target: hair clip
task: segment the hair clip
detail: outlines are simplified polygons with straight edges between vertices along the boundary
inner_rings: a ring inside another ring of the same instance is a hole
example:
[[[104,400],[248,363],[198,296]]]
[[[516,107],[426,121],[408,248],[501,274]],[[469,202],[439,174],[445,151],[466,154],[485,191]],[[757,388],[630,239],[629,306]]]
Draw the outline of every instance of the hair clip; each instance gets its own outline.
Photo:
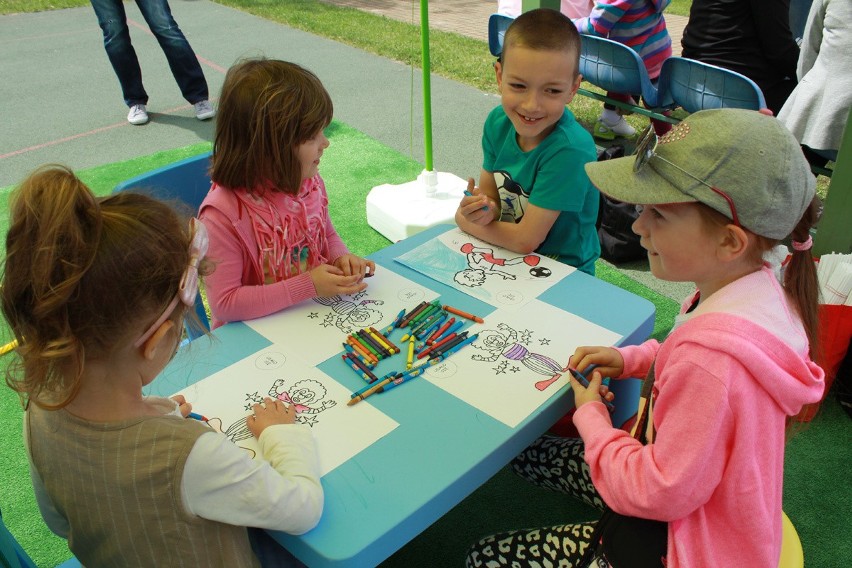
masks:
[[[190,223],[190,229],[193,235],[189,250],[190,254],[190,260],[182,276],[178,290],[175,296],[161,315],[133,345],[138,348],[153,335],[156,330],[169,318],[179,301],[188,307],[193,306],[198,292],[199,284],[198,269],[201,261],[206,255],[209,245],[209,240],[206,228],[197,218],[191,218]]]

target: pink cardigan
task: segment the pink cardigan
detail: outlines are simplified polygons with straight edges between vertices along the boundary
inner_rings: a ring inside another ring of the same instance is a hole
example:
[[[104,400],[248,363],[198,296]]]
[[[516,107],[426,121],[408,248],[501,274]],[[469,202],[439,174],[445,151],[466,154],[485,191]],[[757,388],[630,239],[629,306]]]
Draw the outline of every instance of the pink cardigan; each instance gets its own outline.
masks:
[[[720,566],[777,567],[780,554],[785,417],[796,414],[804,404],[819,401],[824,387],[824,371],[808,358],[808,343],[799,319],[787,304],[784,291],[768,267],[733,282],[701,302],[686,322],[675,329],[662,345],[655,341],[620,349],[625,361],[623,377],[644,376],[656,356],[655,406],[652,414],[657,436],[652,444],[642,446],[625,432],[613,427],[603,403],[589,403],[577,410],[574,420],[585,443],[585,454],[595,486],[607,504],[619,513],[669,522],[667,564],[670,568]]]
[[[258,318],[276,312],[316,296],[316,290],[308,271],[277,282],[265,284],[266,275],[259,259],[259,247],[251,220],[235,192],[214,183],[200,208],[199,217],[207,229],[210,241],[208,257],[216,263],[215,271],[205,279],[207,295],[212,314],[211,328],[215,328],[227,322]],[[304,211],[289,214],[295,200],[280,192],[267,192],[264,197],[286,221],[295,214],[297,224],[319,233],[324,250],[314,251],[328,263],[349,252],[334,228],[328,213],[328,199],[322,178],[318,175],[303,182],[297,201]],[[245,196],[245,190],[236,190]]]

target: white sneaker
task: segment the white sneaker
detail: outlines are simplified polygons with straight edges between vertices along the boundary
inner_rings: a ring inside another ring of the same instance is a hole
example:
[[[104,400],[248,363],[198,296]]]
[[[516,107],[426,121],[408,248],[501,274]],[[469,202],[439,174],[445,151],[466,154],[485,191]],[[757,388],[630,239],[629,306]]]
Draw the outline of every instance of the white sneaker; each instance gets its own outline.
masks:
[[[136,104],[131,106],[127,118],[128,122],[134,125],[141,125],[145,124],[149,121],[149,117],[146,108],[145,104]]]
[[[202,120],[206,120],[212,118],[216,115],[216,112],[208,100],[204,100],[196,103],[194,105],[196,116],[197,119]]]
[[[611,124],[603,118],[599,119],[596,124],[596,131],[600,130],[601,134],[606,130],[610,131],[613,135],[629,138],[636,134],[636,129],[631,126],[625,119],[623,116],[619,116],[617,121],[613,124]],[[602,138],[606,138],[606,136],[598,136]]]

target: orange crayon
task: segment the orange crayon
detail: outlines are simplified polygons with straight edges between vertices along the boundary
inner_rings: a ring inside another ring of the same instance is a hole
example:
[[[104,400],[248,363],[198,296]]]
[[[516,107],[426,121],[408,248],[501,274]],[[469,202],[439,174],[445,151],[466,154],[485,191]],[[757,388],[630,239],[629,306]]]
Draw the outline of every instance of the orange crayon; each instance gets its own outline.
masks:
[[[456,308],[450,306],[444,305],[443,309],[448,312],[459,316],[473,321],[479,323],[484,323],[484,320],[480,317],[460,310]]]

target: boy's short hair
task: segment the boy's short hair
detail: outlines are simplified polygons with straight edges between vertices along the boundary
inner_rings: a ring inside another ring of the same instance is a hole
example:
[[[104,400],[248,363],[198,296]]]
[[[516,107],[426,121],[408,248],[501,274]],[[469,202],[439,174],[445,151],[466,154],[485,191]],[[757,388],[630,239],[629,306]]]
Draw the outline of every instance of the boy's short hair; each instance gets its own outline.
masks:
[[[505,55],[509,47],[524,47],[535,50],[562,51],[570,53],[574,61],[575,76],[578,71],[581,42],[579,33],[570,18],[555,10],[542,8],[529,11],[522,14],[511,23],[504,36],[503,47],[500,59],[505,62]]]
[[[216,184],[233,189],[243,188],[250,192],[261,187],[293,194],[298,193],[301,185],[301,168],[297,153],[298,147],[330,124],[333,114],[333,104],[327,91],[314,73],[294,63],[273,59],[258,58],[242,60],[228,70],[221,90],[212,159],[211,178]]]

